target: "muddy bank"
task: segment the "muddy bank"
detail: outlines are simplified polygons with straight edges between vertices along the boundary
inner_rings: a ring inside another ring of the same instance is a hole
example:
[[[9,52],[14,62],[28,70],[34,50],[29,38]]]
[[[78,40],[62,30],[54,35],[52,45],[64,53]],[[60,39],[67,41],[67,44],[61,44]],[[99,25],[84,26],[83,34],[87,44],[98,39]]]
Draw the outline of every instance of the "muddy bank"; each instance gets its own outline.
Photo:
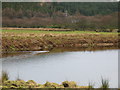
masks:
[[[14,51],[28,51],[45,50],[50,50],[54,48],[58,48],[63,47],[65,48],[70,47],[76,47],[83,48],[88,47],[86,48],[91,47],[116,47],[117,49],[118,45],[119,41],[120,41],[118,37],[118,34],[99,34],[95,33],[91,34],[33,34],[29,33],[31,34],[27,34],[21,33],[23,34],[7,33],[3,33],[2,38],[2,50],[4,53]]]

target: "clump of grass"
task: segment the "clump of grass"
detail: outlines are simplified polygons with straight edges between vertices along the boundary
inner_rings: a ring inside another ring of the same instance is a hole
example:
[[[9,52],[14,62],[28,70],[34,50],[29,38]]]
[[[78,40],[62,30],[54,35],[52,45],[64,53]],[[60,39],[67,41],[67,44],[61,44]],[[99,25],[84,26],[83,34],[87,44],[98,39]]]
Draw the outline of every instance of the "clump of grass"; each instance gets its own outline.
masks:
[[[62,85],[65,87],[69,87],[72,88],[77,87],[77,86],[76,82],[72,81],[65,81],[61,83],[63,84]]]
[[[52,83],[47,81],[44,85],[44,87],[49,88],[63,88],[63,86],[56,83]]]
[[[89,83],[88,88],[91,89],[95,88],[94,87],[94,84],[90,82]]]
[[[3,71],[2,74],[2,82],[9,80],[9,78],[8,73]]]
[[[26,83],[29,88],[33,88],[37,87],[37,83],[36,82],[32,80],[28,80]]]
[[[8,80],[4,82],[2,86],[4,88],[13,88],[11,89],[16,88],[29,88],[29,87],[25,81],[21,80],[17,81],[12,81]]]
[[[101,81],[101,88],[104,88],[105,89],[109,88],[109,80],[105,79],[102,78]]]

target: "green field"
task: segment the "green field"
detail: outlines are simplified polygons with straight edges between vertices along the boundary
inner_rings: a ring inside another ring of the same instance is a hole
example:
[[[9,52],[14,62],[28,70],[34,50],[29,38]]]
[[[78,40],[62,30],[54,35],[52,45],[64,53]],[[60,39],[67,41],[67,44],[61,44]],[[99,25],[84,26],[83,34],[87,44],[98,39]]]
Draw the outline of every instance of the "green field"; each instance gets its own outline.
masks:
[[[96,33],[101,34],[119,34],[116,32],[102,32],[88,31],[46,31],[32,30],[2,30],[3,34],[4,32],[8,32],[21,33],[37,33],[41,34],[39,33],[44,34],[83,34],[81,33],[85,34],[83,33],[91,34],[89,33],[98,34]]]

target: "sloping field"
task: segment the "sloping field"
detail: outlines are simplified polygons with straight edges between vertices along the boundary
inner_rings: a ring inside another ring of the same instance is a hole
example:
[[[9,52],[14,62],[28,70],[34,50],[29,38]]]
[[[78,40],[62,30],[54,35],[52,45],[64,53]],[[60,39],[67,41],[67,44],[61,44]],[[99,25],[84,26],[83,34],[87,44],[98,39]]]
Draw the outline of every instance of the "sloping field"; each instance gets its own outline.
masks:
[[[118,33],[100,33],[92,32],[74,31],[41,31],[37,31],[31,30],[33,31],[23,30],[3,30],[2,35],[2,51],[4,52],[19,51],[23,51],[40,50],[50,50],[56,47],[81,47],[79,48],[87,47],[85,48],[92,47],[114,47],[118,48],[118,44],[120,41],[118,37]]]

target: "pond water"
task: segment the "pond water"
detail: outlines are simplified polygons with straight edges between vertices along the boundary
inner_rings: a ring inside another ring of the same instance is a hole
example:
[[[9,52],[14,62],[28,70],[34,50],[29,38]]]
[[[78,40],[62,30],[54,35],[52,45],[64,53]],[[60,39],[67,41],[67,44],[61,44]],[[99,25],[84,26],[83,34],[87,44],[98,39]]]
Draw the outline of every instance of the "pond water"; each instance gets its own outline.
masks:
[[[50,52],[32,52],[13,56],[3,57],[2,60],[2,67],[3,71],[5,71],[9,74],[10,80],[14,80],[18,78],[22,79],[26,81],[29,80],[33,80],[37,82],[42,84],[46,82],[47,81],[53,82],[61,84],[61,82],[68,80],[69,81],[73,81],[77,82],[80,86],[86,86],[90,83],[89,82],[94,84],[96,86],[94,87],[99,87],[101,84],[101,77],[105,78],[103,79],[108,79],[110,83],[110,87],[113,88],[117,88],[118,86],[118,49],[104,50],[90,51],[82,51],[78,49],[76,50],[68,50],[62,51],[58,50],[54,50]]]

